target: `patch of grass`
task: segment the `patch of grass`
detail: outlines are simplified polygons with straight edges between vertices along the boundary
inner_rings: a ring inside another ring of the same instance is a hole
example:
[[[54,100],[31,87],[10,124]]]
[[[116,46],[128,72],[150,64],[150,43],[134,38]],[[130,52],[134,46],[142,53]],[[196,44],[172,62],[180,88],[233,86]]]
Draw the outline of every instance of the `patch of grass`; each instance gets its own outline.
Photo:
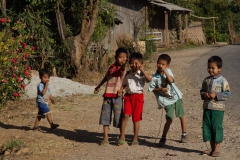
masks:
[[[12,149],[20,146],[23,146],[24,143],[20,140],[16,140],[14,139],[11,141],[5,142],[7,143],[3,145],[4,147],[4,149],[5,147],[7,151],[9,149],[10,150],[14,150]]]

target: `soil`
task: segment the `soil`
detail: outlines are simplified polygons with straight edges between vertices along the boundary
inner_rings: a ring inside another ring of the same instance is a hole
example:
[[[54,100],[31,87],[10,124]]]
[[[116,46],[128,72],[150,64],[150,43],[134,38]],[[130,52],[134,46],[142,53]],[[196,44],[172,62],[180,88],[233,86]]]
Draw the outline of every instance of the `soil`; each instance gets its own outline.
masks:
[[[3,107],[0,114],[0,146],[14,140],[24,142],[23,146],[12,151],[0,151],[0,157],[3,159],[24,159],[39,160],[43,159],[48,160],[63,160],[68,159],[72,160],[87,159],[165,159],[214,159],[206,155],[201,155],[201,151],[205,150],[210,147],[209,144],[202,141],[202,130],[201,126],[202,120],[202,101],[199,95],[199,91],[202,80],[198,82],[194,82],[188,74],[192,72],[190,68],[194,66],[193,62],[200,57],[217,48],[217,47],[205,46],[201,47],[167,52],[172,58],[171,69],[174,75],[176,84],[183,93],[183,99],[187,120],[188,143],[180,143],[181,133],[181,126],[178,118],[174,118],[167,137],[166,146],[160,147],[157,145],[162,132],[165,121],[165,111],[157,109],[157,103],[153,94],[147,91],[148,83],[145,87],[145,101],[143,115],[143,119],[140,124],[139,146],[117,146],[117,137],[119,134],[119,130],[110,126],[109,139],[111,145],[105,146],[99,146],[99,142],[103,139],[102,126],[98,125],[102,101],[102,96],[104,89],[103,85],[99,94],[70,96],[66,97],[56,97],[56,104],[50,106],[54,123],[60,124],[60,127],[54,130],[50,130],[50,126],[45,118],[40,123],[41,131],[35,131],[31,130],[37,113],[37,108],[35,103],[35,99],[22,100],[17,102],[10,102]],[[224,132],[225,136],[220,149],[221,156],[217,159],[231,160],[236,159],[240,159],[240,131],[239,122],[230,120],[230,113],[226,111],[224,120],[225,128]],[[156,68],[156,60],[160,53],[157,53],[148,60],[144,61],[145,69],[150,75],[154,75]],[[129,120],[126,131],[126,141],[130,144],[133,137],[133,125]],[[95,80],[91,80],[93,86],[101,81],[101,76],[97,76]]]

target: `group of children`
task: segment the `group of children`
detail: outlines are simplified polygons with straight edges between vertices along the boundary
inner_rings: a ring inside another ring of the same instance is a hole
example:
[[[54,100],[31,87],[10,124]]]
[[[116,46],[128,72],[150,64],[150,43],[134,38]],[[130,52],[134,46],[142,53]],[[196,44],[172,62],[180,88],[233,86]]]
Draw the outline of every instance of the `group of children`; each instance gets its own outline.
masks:
[[[132,117],[132,121],[134,126],[134,136],[131,145],[139,145],[138,137],[139,131],[139,123],[142,119],[142,115],[144,103],[144,98],[143,91],[145,83],[150,83],[149,86],[148,91],[152,91],[156,97],[159,109],[164,108],[166,112],[166,121],[161,138],[158,145],[164,146],[166,142],[166,137],[173,119],[175,111],[175,116],[180,118],[182,133],[181,138],[181,142],[184,143],[188,142],[186,127],[186,119],[183,107],[182,96],[181,92],[174,83],[174,76],[170,68],[171,57],[166,54],[161,54],[157,60],[157,68],[156,72],[152,77],[147,74],[143,66],[143,55],[140,53],[132,53],[128,57],[128,51],[123,48],[117,48],[115,55],[115,61],[109,68],[105,76],[100,83],[95,89],[94,93],[98,93],[101,86],[106,82],[105,91],[103,95],[103,102],[99,124],[103,125],[104,138],[99,145],[109,145],[108,136],[108,131],[111,124],[113,113],[113,126],[120,129],[120,135],[118,138],[118,146],[129,145],[125,140],[125,131],[129,117]],[[210,141],[211,149],[203,151],[203,154],[207,154],[217,158],[220,155],[219,150],[220,144],[223,139],[223,118],[225,107],[224,101],[230,96],[230,90],[229,85],[225,78],[220,73],[222,66],[222,59],[217,56],[212,56],[208,61],[208,72],[211,75],[204,79],[200,93],[203,100],[203,141]],[[49,99],[54,105],[55,101],[52,98],[49,85],[50,73],[43,68],[39,73],[41,81],[38,87],[38,91],[37,102],[39,110],[33,130],[39,130],[38,125],[41,119],[47,116],[47,119],[51,126],[51,130],[57,128],[59,125],[53,123],[48,105]],[[125,65],[129,62],[130,69],[128,72]]]

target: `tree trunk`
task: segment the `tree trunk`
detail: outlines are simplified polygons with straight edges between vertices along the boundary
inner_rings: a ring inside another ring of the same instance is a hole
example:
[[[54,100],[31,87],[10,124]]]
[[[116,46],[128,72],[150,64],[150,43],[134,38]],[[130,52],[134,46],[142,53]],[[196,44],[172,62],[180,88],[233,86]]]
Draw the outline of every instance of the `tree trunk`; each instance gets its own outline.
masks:
[[[66,31],[66,27],[64,18],[63,13],[60,11],[59,4],[57,1],[56,10],[56,18],[58,26],[59,34],[62,41],[66,40],[65,39]]]
[[[1,0],[1,10],[3,15],[5,16],[6,14],[6,0]]]
[[[84,9],[83,12],[83,16],[81,30],[80,34],[74,37],[73,39],[71,55],[71,59],[72,65],[73,63],[78,73],[81,68],[81,60],[83,56],[87,46],[94,31],[96,24],[98,16],[98,8],[99,0],[87,0],[87,4]]]

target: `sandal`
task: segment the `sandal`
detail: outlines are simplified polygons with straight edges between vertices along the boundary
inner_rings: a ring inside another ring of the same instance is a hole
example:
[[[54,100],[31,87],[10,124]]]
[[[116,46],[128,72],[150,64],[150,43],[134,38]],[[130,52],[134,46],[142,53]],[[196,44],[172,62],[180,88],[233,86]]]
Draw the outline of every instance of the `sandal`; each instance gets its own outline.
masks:
[[[100,146],[108,146],[109,145],[109,141],[107,141],[103,140],[102,142],[101,140]]]
[[[206,155],[211,155],[213,153],[209,150],[205,150],[201,152],[203,153],[201,154]]]
[[[213,152],[211,156],[214,157],[219,157],[220,156],[220,152]]]
[[[139,145],[139,142],[138,141],[134,141],[130,144],[133,146],[135,146]]]
[[[127,142],[124,140],[122,140],[118,139],[118,146],[128,146]]]

